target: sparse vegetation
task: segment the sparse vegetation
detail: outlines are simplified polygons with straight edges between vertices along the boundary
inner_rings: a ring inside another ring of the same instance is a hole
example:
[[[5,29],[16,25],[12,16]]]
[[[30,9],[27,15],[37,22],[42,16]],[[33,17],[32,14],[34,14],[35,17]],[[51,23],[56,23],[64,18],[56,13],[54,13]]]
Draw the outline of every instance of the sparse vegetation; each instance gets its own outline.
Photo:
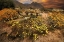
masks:
[[[32,40],[36,40],[40,37],[38,36],[45,36],[46,35],[53,30],[53,31],[56,30],[60,30],[58,29],[63,30],[64,30],[64,14],[60,12],[56,11],[58,12],[54,11],[56,12],[52,11],[51,12],[49,11],[42,11],[38,9],[16,9],[18,10],[10,9],[4,9],[0,11],[0,21],[2,22],[3,21],[7,21],[5,22],[11,30],[11,32],[9,33],[7,32],[6,34],[9,39],[12,38],[13,40],[17,38],[19,38],[23,39],[28,38]],[[42,15],[42,14],[47,14],[43,16]],[[64,33],[63,31],[62,34],[63,33]],[[64,35],[64,34],[63,34],[63,35]]]
[[[64,14],[60,12],[52,12],[54,13],[49,13],[49,18],[48,16],[49,20],[48,19],[49,23],[49,28],[52,29],[61,29],[62,28],[63,30],[64,22]]]
[[[9,36],[14,37],[19,37],[23,38],[27,37],[31,38],[35,40],[37,40],[39,34],[40,35],[44,35],[48,33],[48,30],[46,24],[44,24],[41,16],[33,17],[30,16],[30,18],[23,20],[22,19],[19,21],[14,22],[16,21],[10,21],[8,24],[12,27],[12,31],[10,35],[8,36],[11,37]],[[35,16],[36,16],[36,15],[35,14]]]

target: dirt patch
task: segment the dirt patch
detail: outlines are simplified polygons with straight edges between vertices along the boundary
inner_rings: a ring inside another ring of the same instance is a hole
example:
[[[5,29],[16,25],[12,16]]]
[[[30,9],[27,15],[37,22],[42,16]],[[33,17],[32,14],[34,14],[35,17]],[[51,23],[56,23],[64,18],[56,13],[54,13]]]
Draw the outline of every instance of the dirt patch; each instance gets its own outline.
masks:
[[[19,38],[17,38],[13,40],[9,40],[6,34],[0,35],[0,42],[64,42],[64,38],[60,30],[56,30],[54,32],[50,32],[46,36],[39,36],[39,39],[35,41],[30,40],[27,38],[24,39],[23,41],[22,39]],[[8,33],[10,33],[8,32]],[[8,30],[9,31],[9,30]]]
[[[49,32],[48,35],[44,36],[40,36],[39,38],[40,39],[34,42],[64,42],[64,38],[60,30],[56,30],[53,32]]]

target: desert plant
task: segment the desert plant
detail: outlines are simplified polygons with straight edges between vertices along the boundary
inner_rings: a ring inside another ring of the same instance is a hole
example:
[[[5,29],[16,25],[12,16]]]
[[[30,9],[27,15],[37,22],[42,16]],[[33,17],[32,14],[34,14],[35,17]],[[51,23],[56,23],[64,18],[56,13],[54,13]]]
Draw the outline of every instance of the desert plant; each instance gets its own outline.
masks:
[[[18,18],[18,12],[17,14],[16,10],[10,9],[4,9],[0,11],[0,21],[7,21]]]
[[[11,21],[9,25],[12,27],[12,31],[10,35],[8,36],[11,37],[19,37],[24,38],[28,37],[32,39],[37,40],[39,34],[40,35],[47,34],[48,32],[47,26],[44,24],[41,16],[36,17],[38,18],[31,18],[23,20],[17,21]]]
[[[52,29],[57,29],[55,28],[60,29],[64,26],[64,14],[60,13],[62,12],[56,13],[58,12],[54,12],[51,14],[49,14],[49,21],[48,19],[49,23],[48,21],[49,24],[48,24],[51,30]]]

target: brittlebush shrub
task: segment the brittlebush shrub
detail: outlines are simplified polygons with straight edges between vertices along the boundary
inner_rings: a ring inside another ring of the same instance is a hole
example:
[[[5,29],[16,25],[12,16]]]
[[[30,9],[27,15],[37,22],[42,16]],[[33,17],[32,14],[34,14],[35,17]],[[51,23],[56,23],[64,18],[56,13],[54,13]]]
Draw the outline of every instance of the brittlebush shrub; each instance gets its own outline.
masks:
[[[56,13],[58,12],[54,12],[54,13],[49,14],[48,21],[50,29],[57,29],[55,28],[59,29],[64,28],[64,14],[60,12]]]
[[[48,33],[48,30],[46,24],[44,24],[41,16],[38,16],[38,17],[26,19],[24,20],[21,19],[20,21],[12,21],[8,22],[11,24],[8,24],[12,27],[12,31],[10,35],[8,36],[11,37],[17,37],[24,38],[28,37],[34,39],[35,41],[38,37],[38,35],[44,35]]]
[[[4,9],[0,11],[0,21],[5,21],[3,20],[7,21],[18,18],[18,12],[17,14],[16,10],[10,9]]]

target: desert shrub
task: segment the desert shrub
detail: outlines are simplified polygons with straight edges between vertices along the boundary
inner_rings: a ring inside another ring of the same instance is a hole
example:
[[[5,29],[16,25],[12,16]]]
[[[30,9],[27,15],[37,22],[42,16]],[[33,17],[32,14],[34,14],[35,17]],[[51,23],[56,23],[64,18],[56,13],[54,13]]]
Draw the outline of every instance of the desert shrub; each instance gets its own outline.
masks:
[[[12,37],[19,37],[24,39],[24,38],[28,37],[35,40],[38,38],[38,35],[44,35],[48,33],[48,30],[46,24],[44,24],[41,16],[36,17],[38,18],[31,18],[23,20],[17,21],[11,21],[8,23],[12,28],[12,33],[11,31],[10,35],[7,36]]]
[[[50,14],[49,13],[48,22],[50,24],[48,24],[51,30],[52,29],[59,29],[63,28],[64,24],[64,14],[63,14],[59,12],[60,13],[54,12]]]
[[[4,8],[14,8],[15,7],[13,1],[11,0],[0,0],[0,10]]]
[[[4,9],[0,11],[0,21],[7,21],[18,18],[18,12],[17,14],[16,10],[10,9]]]

